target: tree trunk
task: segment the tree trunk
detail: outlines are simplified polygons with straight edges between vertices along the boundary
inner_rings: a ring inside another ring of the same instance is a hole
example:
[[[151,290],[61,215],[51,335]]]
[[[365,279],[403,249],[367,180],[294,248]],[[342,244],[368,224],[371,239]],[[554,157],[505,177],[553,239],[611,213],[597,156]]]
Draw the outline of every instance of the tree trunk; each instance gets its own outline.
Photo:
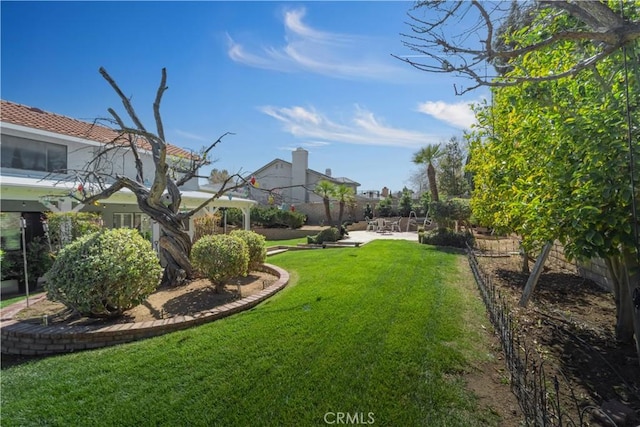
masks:
[[[159,241],[160,258],[164,266],[164,271],[160,286],[170,287],[183,285],[188,280],[194,278],[194,269],[189,259],[191,251],[192,245],[191,239],[186,231],[182,221],[178,219],[177,214],[167,207],[161,206],[151,206],[144,194],[137,194],[138,198],[138,205],[142,211],[159,223],[161,235]]]
[[[332,225],[332,219],[330,209],[330,202],[328,197],[324,197],[323,200],[325,210],[325,214],[328,222],[329,227],[333,226]]]
[[[427,167],[427,173],[432,201],[439,201],[438,188],[437,190],[436,174],[434,166],[430,162]]]
[[[637,353],[640,360],[640,266],[636,257],[628,248],[623,248],[623,253],[619,256],[606,258],[605,260],[612,279],[613,285],[614,297],[616,305],[616,339],[621,342],[626,343],[632,343],[635,334],[635,344]]]
[[[161,229],[160,246],[161,259],[166,263],[162,280],[160,286],[179,286],[183,284],[194,277],[194,270],[189,258],[191,250],[192,244],[188,234],[179,228],[168,228],[162,225]]]
[[[533,293],[538,282],[540,276],[543,270],[544,265],[549,255],[552,246],[552,242],[548,242],[543,248],[535,263],[533,270],[530,275],[527,282],[519,303],[520,307],[526,307],[530,298]]]
[[[342,226],[342,222],[344,211],[345,202],[340,200],[339,205],[338,226],[339,228]]]

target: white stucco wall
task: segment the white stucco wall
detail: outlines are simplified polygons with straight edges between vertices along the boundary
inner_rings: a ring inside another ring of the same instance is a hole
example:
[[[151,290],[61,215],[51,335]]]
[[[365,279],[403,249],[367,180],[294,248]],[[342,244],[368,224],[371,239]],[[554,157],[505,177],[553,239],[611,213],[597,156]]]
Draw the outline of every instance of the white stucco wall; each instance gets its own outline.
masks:
[[[30,140],[67,146],[67,170],[82,170],[87,164],[101,150],[106,146],[101,143],[76,137],[66,136],[50,132],[7,123],[3,123],[0,134],[0,142],[5,135],[24,139],[26,144]],[[134,158],[129,149],[124,148],[111,151],[105,156],[101,164],[101,170],[107,174],[114,176],[118,174],[127,176],[135,179],[136,174]],[[153,179],[155,169],[151,153],[142,151],[141,156],[145,180],[150,184]],[[3,174],[10,174],[15,176],[36,177],[47,177],[47,172],[7,168],[3,168]],[[198,185],[197,179],[192,179],[181,188],[185,190],[198,190]]]

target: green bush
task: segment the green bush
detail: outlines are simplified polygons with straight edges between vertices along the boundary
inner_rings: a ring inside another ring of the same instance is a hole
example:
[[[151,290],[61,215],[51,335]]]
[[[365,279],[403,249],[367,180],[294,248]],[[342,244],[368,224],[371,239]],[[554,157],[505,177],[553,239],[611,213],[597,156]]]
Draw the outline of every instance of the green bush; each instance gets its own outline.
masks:
[[[241,276],[246,276],[248,272],[249,252],[247,245],[240,237],[229,235],[209,235],[201,238],[193,245],[191,253],[191,259],[193,266],[212,282],[216,286],[216,291],[221,291],[226,281],[234,277]]]
[[[463,248],[468,244],[472,246],[474,241],[474,237],[470,232],[458,233],[446,228],[439,228],[439,229],[428,231],[423,234],[421,239],[421,243],[437,246],[441,246]]]
[[[311,244],[321,244],[325,242],[337,242],[340,238],[340,230],[335,227],[329,227],[331,228],[326,228],[319,233],[315,236],[307,236],[307,242]]]
[[[143,302],[157,287],[162,275],[162,270],[157,255],[152,249],[150,242],[146,240],[134,229],[107,229],[81,237],[63,248],[58,254],[54,263],[45,276],[47,280],[45,286],[49,299],[60,302],[82,315],[93,317],[112,317],[120,315],[126,310]]]
[[[0,249],[0,280],[4,280],[10,278],[12,274],[14,266],[14,262],[5,250]]]
[[[76,239],[82,236],[98,231],[102,228],[100,215],[96,213],[82,212],[77,213],[73,212],[58,213],[48,212],[46,213],[49,230],[49,237],[54,250],[59,250],[67,244]]]
[[[249,230],[235,230],[230,233],[230,235],[239,237],[247,244],[249,256],[249,264],[248,266],[249,270],[255,270],[261,266],[266,260],[266,245],[264,236]]]
[[[296,229],[302,227],[305,221],[305,215],[301,213],[288,210],[284,210],[274,207],[253,206],[250,211],[251,221],[251,226],[259,226],[267,228],[289,228]],[[236,208],[231,208],[227,210],[227,223],[240,227],[243,225],[243,216],[241,211]]]
[[[53,261],[53,256],[49,249],[49,245],[43,237],[34,237],[32,241],[28,243],[26,247],[27,267],[27,272],[29,280],[29,290],[36,290],[38,283],[38,279],[43,276],[51,268]],[[22,250],[4,252],[2,259],[2,270],[1,274],[2,280],[11,279],[18,279],[18,291],[23,293],[26,288],[24,269],[24,260]]]

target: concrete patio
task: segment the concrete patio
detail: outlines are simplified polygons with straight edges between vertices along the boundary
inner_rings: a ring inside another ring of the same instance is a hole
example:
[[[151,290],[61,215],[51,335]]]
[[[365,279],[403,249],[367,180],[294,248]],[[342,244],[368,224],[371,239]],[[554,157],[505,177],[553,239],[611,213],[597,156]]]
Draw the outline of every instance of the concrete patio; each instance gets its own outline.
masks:
[[[374,240],[380,239],[391,240],[406,240],[418,242],[418,233],[415,231],[411,232],[384,232],[384,233],[372,231],[349,231],[348,237],[339,241],[345,243],[358,242],[362,245]]]

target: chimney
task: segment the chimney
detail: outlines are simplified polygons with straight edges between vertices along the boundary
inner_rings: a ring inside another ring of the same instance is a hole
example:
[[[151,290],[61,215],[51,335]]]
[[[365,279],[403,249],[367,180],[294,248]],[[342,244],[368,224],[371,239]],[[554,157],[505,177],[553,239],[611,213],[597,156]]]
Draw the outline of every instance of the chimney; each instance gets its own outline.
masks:
[[[331,174],[332,172],[330,168],[326,168],[325,172],[325,176],[326,175],[330,177],[332,176]]]
[[[303,186],[307,185],[308,155],[308,151],[300,147],[292,152],[292,168],[291,185],[299,187],[293,187],[291,194],[293,203],[305,203],[308,201],[307,196],[307,191]]]

